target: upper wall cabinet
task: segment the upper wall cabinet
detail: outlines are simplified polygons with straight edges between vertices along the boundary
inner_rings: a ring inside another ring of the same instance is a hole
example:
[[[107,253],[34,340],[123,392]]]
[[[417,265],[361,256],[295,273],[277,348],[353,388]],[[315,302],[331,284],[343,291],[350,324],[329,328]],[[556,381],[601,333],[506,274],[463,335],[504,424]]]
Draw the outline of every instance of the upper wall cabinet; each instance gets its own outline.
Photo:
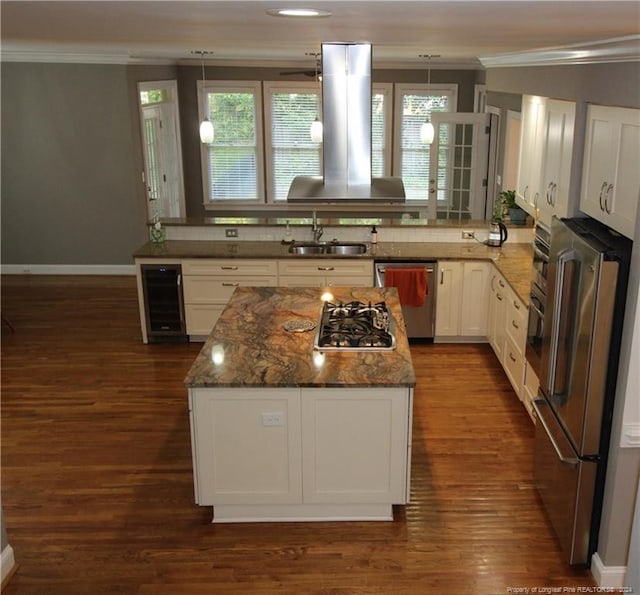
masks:
[[[597,219],[622,234],[633,239],[640,192],[640,110],[590,105],[587,111],[587,120],[580,209],[585,213]]]
[[[516,194],[521,206],[531,214],[535,216],[540,194],[540,182],[542,155],[542,137],[544,125],[544,112],[546,99],[542,97],[523,95],[522,102],[520,148]]]
[[[550,225],[552,215],[566,217],[574,214],[577,200],[572,197],[571,179],[575,117],[575,103],[541,97],[524,95],[522,100],[521,139],[517,189],[518,202],[531,214]]]

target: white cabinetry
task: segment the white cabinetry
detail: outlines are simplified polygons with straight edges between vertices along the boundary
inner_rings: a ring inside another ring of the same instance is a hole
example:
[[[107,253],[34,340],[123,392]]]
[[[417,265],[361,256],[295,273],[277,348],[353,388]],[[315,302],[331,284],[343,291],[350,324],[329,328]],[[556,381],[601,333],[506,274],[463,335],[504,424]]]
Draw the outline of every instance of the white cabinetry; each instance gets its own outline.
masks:
[[[392,518],[392,505],[408,503],[411,455],[412,388],[231,388],[190,388],[189,396],[195,499],[200,506],[214,505],[214,522],[285,520]]]
[[[323,287],[330,286],[373,287],[373,262],[368,259],[301,259],[278,260],[278,267],[279,285],[286,287]]]
[[[587,112],[587,120],[580,209],[585,213],[595,218],[633,240],[640,190],[640,110],[589,105]]]
[[[367,388],[335,389],[302,389],[302,429],[303,501],[310,503],[383,503],[388,502],[403,503],[407,500],[409,430],[407,389],[371,390]]]
[[[277,265],[275,260],[221,259],[184,259],[182,265],[186,326],[188,335],[200,336],[209,334],[236,287],[243,286],[277,286]]]
[[[550,225],[552,216],[565,217],[573,215],[572,207],[575,202],[570,199],[572,190],[571,183],[574,130],[577,105],[573,102],[548,99],[545,105],[542,139],[542,158],[540,195],[538,200],[539,216],[545,224]]]
[[[528,316],[528,311],[525,305],[508,284],[502,275],[493,267],[490,284],[489,329],[489,340],[518,397],[523,400],[523,391],[526,339]]]
[[[439,277],[437,291],[435,341],[441,341],[466,339],[472,341],[480,341],[485,339],[487,335],[488,298],[488,283],[491,264],[483,261],[439,261],[438,266]]]
[[[575,215],[577,191],[571,187],[572,181],[573,140],[576,115],[576,103],[567,101],[557,100],[542,97],[525,95],[522,100],[521,139],[517,186],[516,190],[518,203],[533,216],[550,225],[552,216],[565,217]]]
[[[524,95],[522,100],[520,148],[516,194],[519,204],[534,216],[540,198],[540,186],[545,105],[545,98],[536,96]]]

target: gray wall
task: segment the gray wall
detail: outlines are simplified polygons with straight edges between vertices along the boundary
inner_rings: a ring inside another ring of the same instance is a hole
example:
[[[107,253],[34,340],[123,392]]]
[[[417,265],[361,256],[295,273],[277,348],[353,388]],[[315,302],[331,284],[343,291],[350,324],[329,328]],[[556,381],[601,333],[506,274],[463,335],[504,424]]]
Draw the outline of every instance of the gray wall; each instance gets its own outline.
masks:
[[[132,263],[131,253],[147,238],[145,205],[140,176],[142,161],[139,140],[139,125],[129,66],[117,65],[2,63],[2,78],[1,246],[3,264],[118,265]],[[161,68],[157,74],[167,74]]]

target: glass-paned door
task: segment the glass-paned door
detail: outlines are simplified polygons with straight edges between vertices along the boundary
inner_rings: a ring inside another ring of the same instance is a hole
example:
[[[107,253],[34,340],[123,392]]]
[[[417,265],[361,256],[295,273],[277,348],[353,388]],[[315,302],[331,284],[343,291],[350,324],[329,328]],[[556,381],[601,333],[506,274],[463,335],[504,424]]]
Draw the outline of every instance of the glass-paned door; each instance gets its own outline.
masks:
[[[468,220],[484,218],[487,198],[487,166],[489,130],[489,114],[461,113],[434,113],[431,118],[435,129],[435,138],[430,147],[429,186],[429,197],[435,196],[437,200],[428,200],[428,215],[430,219]]]
[[[144,179],[146,189],[148,217],[151,221],[155,217],[184,217],[184,197],[179,125],[178,119],[177,92],[175,80],[139,83],[139,100],[142,130],[142,140],[145,170]]]

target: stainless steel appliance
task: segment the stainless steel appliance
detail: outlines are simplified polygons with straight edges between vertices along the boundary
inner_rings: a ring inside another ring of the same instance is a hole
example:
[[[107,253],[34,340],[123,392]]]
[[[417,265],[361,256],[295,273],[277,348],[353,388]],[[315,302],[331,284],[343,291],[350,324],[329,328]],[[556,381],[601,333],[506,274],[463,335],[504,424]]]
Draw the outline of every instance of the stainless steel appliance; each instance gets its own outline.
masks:
[[[401,177],[372,177],[371,146],[372,115],[371,108],[371,44],[348,42],[322,43],[322,103],[323,134],[322,151],[323,176],[298,175],[292,180],[287,199],[291,202],[379,201],[388,202],[405,202],[405,189]]]
[[[486,244],[490,246],[499,247],[508,239],[508,232],[506,226],[502,222],[496,221],[490,221],[488,240],[487,238]]]
[[[531,282],[526,354],[527,361],[539,378],[540,374],[540,362],[541,358],[545,308],[546,304],[547,280],[549,261],[550,239],[550,229],[538,221],[535,229],[533,265]]]
[[[384,301],[375,303],[366,303],[358,301],[345,303],[324,302],[322,311],[314,340],[314,348],[320,351],[383,351],[396,349],[396,341],[393,332],[393,319]]]
[[[619,354],[621,330],[624,312],[631,242],[592,219],[556,219],[552,220],[540,368],[540,392],[533,404],[538,417],[535,432],[534,477],[536,486],[570,564],[587,564],[597,544]]]
[[[401,305],[408,339],[423,339],[429,341],[433,341],[435,329],[435,304],[437,284],[435,282],[437,267],[437,261],[423,261],[419,262],[375,262],[375,287],[385,287],[385,270],[398,268],[403,269],[424,267],[427,274],[427,292],[422,306],[411,306]]]

